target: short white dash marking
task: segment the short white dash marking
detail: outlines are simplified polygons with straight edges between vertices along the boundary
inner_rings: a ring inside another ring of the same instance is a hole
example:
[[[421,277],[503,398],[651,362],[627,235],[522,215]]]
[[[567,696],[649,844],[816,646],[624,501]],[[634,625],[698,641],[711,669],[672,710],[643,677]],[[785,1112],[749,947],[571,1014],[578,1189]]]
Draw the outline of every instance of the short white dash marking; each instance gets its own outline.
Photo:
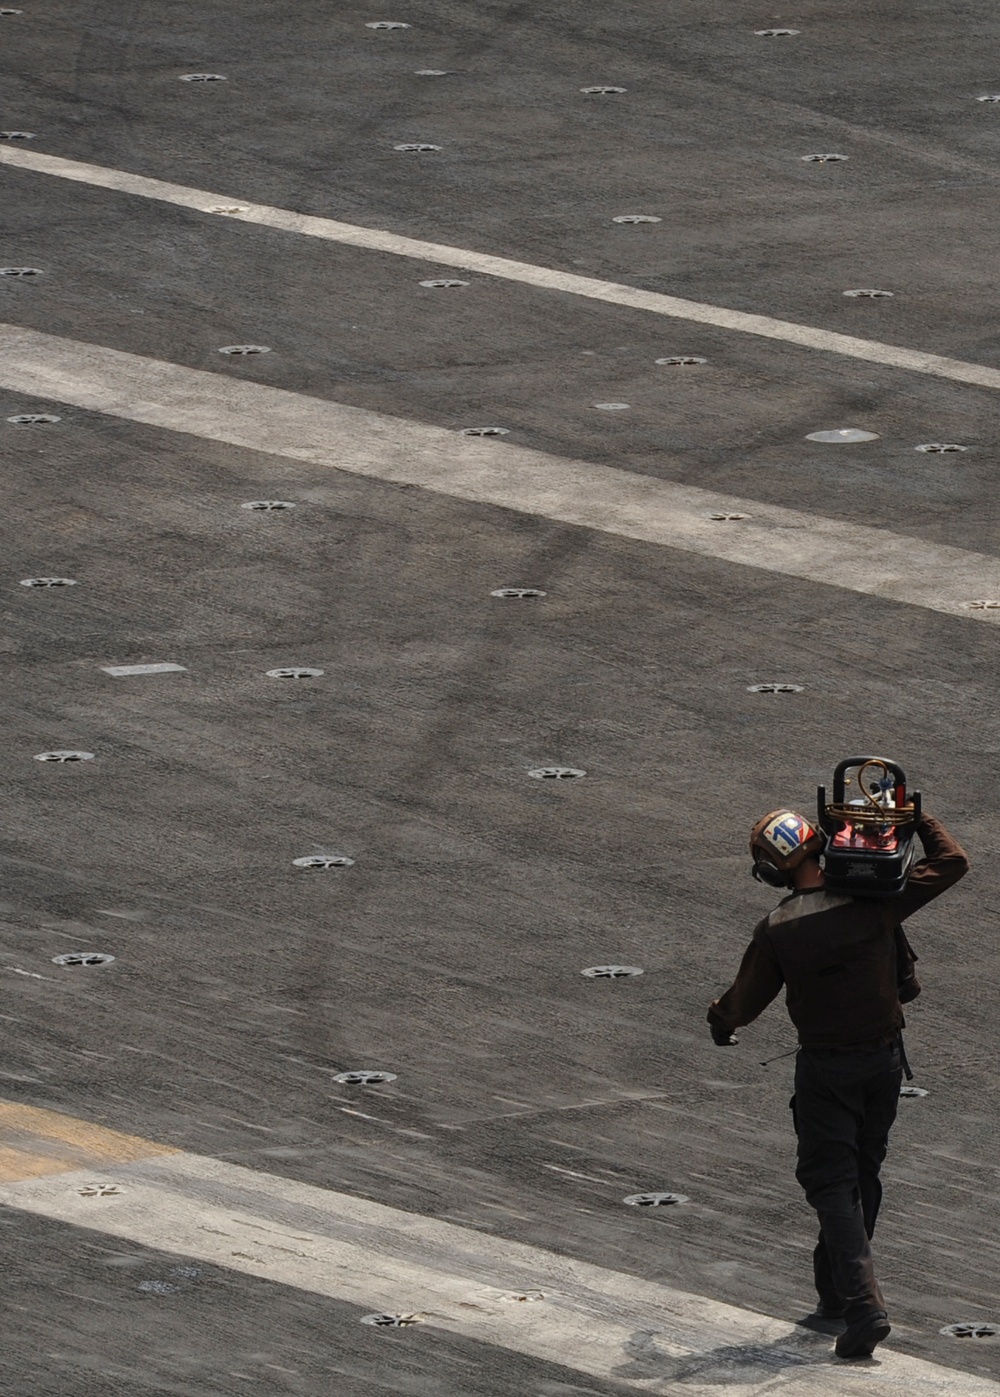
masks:
[[[102,666],[103,672],[116,677],[156,674],[168,672],[184,672],[186,667],[171,663],[155,663],[114,666]]]

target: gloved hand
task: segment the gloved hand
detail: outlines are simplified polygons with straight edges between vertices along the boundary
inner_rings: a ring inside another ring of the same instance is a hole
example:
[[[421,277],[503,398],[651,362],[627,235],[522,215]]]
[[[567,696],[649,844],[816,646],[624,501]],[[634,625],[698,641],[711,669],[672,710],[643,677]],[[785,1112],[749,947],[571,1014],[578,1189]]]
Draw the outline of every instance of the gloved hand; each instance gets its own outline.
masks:
[[[717,1046],[733,1046],[738,1045],[739,1039],[727,1029],[715,1024],[711,1024],[710,1029],[713,1041]]]

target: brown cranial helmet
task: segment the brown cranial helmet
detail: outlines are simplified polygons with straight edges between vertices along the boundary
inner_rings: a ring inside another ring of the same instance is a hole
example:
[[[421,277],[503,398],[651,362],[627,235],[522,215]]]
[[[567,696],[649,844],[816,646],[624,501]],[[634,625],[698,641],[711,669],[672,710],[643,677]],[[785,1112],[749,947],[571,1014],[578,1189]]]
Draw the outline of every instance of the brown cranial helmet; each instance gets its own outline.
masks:
[[[818,831],[798,812],[784,808],[770,812],[755,824],[750,835],[750,852],[754,862],[753,872],[755,877],[773,886],[781,886],[791,884],[791,872],[809,857],[819,854],[825,846],[825,836]]]

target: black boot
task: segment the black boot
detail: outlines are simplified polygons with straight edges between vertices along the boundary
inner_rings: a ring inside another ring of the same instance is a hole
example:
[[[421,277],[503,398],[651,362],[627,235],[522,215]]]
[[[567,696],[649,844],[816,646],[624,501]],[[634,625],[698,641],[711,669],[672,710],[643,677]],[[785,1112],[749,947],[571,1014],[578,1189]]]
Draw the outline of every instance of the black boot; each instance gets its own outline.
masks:
[[[891,1331],[886,1312],[882,1310],[876,1310],[848,1325],[847,1329],[836,1340],[835,1351],[838,1356],[844,1358],[870,1357],[876,1345],[884,1340]]]

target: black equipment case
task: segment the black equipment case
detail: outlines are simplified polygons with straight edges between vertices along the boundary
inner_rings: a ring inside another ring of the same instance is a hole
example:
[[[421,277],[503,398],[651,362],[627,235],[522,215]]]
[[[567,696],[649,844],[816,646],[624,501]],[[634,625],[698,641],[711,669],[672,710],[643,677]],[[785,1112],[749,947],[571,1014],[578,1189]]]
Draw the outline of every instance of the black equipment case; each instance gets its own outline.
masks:
[[[825,785],[817,788],[818,823],[828,842],[821,858],[827,889],[832,892],[865,897],[891,897],[902,892],[916,854],[914,839],[921,808],[920,792],[908,796],[905,773],[896,762],[872,756],[846,758],[836,766],[833,778],[833,800],[827,803]],[[854,794],[848,798],[848,786],[854,787]]]

